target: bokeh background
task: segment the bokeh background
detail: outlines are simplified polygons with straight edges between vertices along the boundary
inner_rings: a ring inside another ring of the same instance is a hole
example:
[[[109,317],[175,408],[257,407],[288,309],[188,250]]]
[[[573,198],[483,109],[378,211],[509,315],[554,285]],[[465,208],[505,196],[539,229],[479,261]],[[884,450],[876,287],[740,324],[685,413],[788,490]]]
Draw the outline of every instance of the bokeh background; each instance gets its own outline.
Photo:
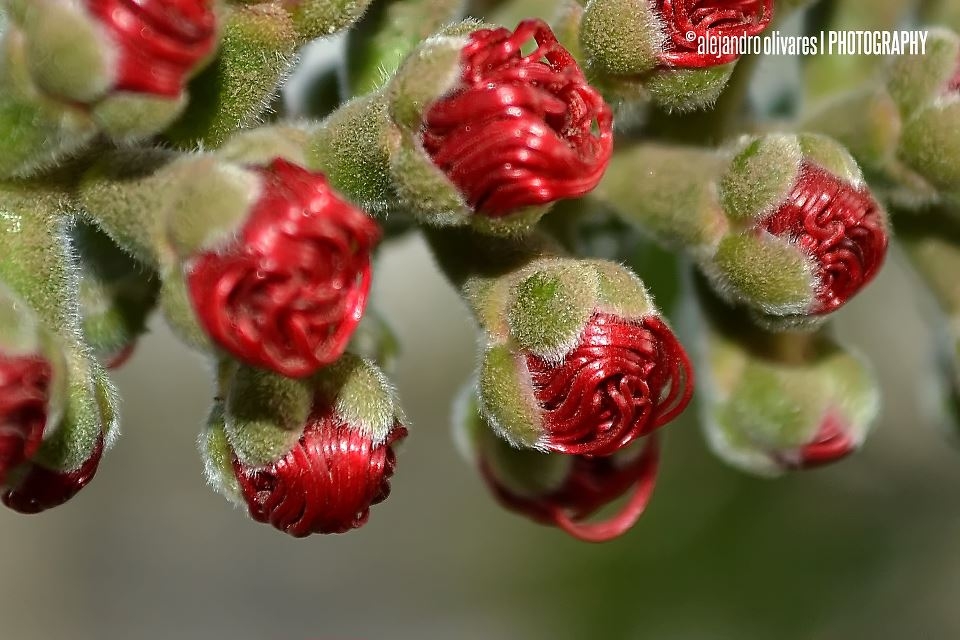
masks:
[[[129,364],[114,376],[123,395],[123,435],[90,486],[64,507],[30,518],[0,510],[0,640],[205,639],[391,640],[462,639],[844,640],[960,637],[960,452],[938,407],[932,367],[936,343],[930,332],[927,303],[895,253],[875,284],[839,313],[839,333],[871,356],[882,384],[885,407],[882,420],[862,453],[834,467],[772,480],[754,479],[724,466],[709,454],[699,431],[695,408],[668,429],[661,480],[647,513],[627,536],[603,545],[585,545],[500,509],[453,445],[449,421],[451,399],[474,367],[475,334],[464,308],[436,271],[421,240],[411,236],[387,246],[376,271],[374,298],[400,336],[404,350],[394,375],[411,423],[389,501],[374,508],[368,526],[347,535],[296,540],[253,522],[205,486],[195,441],[212,397],[208,364],[176,341],[157,318]],[[762,67],[756,95],[789,100],[790,68]]]
[[[0,511],[1,638],[19,639],[368,639],[631,639],[684,640],[940,638],[960,637],[960,501],[960,455],[926,404],[933,396],[928,375],[933,348],[913,282],[894,255],[877,283],[840,313],[841,333],[872,356],[883,384],[884,418],[862,453],[834,467],[771,481],[750,478],[725,467],[707,452],[693,414],[668,428],[663,473],[648,512],[627,536],[605,545],[588,545],[499,509],[450,438],[449,401],[473,367],[475,336],[463,306],[437,273],[421,241],[411,237],[388,246],[377,271],[374,297],[392,320],[405,346],[395,374],[412,425],[388,501],[374,508],[369,526],[346,535],[295,540],[254,522],[205,487],[195,442],[211,393],[207,363],[174,340],[160,321],[116,379],[123,395],[123,435],[89,488],[61,508],[31,518]]]

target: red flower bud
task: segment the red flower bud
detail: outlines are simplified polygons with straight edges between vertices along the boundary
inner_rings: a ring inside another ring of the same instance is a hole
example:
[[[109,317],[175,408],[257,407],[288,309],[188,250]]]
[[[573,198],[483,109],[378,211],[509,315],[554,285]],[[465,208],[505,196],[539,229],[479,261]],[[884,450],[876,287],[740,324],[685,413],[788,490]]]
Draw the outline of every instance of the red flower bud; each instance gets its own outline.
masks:
[[[46,423],[52,368],[46,360],[36,356],[10,357],[0,355],[0,484],[5,482],[7,474],[13,468],[31,459],[41,444]]]
[[[789,467],[799,469],[807,469],[827,465],[843,459],[852,453],[858,448],[846,431],[841,417],[831,412],[824,419],[813,441],[801,448],[796,455],[780,461]]]
[[[325,177],[278,158],[259,171],[264,181],[262,193],[235,240],[223,248],[201,254],[188,265],[188,285],[194,308],[205,331],[222,347],[241,360],[292,377],[303,377],[336,360],[343,352],[364,311],[371,280],[371,253],[379,237],[379,226],[361,210],[341,199],[330,187]]]
[[[474,31],[462,52],[462,74],[459,83],[445,96],[434,103],[425,116],[423,146],[436,165],[449,177],[475,211],[491,217],[502,217],[522,208],[585,195],[597,185],[608,163],[612,150],[612,112],[599,93],[590,86],[571,54],[560,45],[547,25],[539,20],[525,20],[511,33],[505,28]],[[521,48],[532,37],[538,46],[530,55],[522,55]]]
[[[769,24],[773,15],[773,0],[657,0],[657,9],[664,23],[667,38],[660,56],[661,65],[678,68],[703,68],[731,63],[739,58],[738,52],[704,55],[697,53],[701,39],[735,38],[745,35],[749,37],[759,35]]]
[[[648,316],[634,323],[609,314],[596,313],[587,324],[579,344],[558,363],[552,363],[533,355],[527,355],[527,363],[533,383],[534,394],[541,409],[545,434],[544,444],[550,451],[580,455],[610,455],[676,418],[687,406],[693,391],[693,371],[686,353],[668,327],[657,316]]]
[[[280,459],[268,466],[248,468],[234,456],[233,468],[251,517],[257,521],[270,524],[279,530],[296,537],[303,537],[315,533],[343,533],[362,526],[368,521],[370,507],[387,499],[390,489],[389,480],[393,474],[396,460],[392,445],[407,436],[407,429],[397,424],[382,443],[374,443],[369,435],[339,420],[330,408],[320,408],[311,416],[303,434],[293,449]]]
[[[886,254],[888,238],[881,210],[865,185],[856,187],[819,167],[804,161],[797,181],[786,202],[758,226],[775,236],[788,238],[813,260],[817,282],[817,304],[811,313],[826,314],[838,309],[874,278],[882,265]]]
[[[499,502],[506,508],[526,516],[540,523],[558,527],[578,539],[591,542],[601,542],[613,539],[627,532],[636,522],[645,510],[654,490],[659,461],[659,447],[654,435],[646,440],[642,451],[625,462],[622,457],[572,456],[570,468],[561,485],[544,495],[534,496],[521,495],[499,481],[488,460],[480,459],[481,474]],[[633,491],[623,506],[607,520],[589,523],[583,522],[596,512],[629,491]]]
[[[89,483],[97,471],[103,452],[103,439],[102,434],[97,440],[94,450],[88,459],[77,469],[67,472],[49,469],[36,463],[31,463],[30,468],[15,486],[9,488],[2,496],[2,501],[7,507],[24,514],[35,514],[60,505],[68,501]]]
[[[216,22],[211,0],[85,0],[86,8],[100,21],[117,49],[117,76],[113,87],[118,90],[172,97],[179,95],[190,72],[213,50],[215,43]]]

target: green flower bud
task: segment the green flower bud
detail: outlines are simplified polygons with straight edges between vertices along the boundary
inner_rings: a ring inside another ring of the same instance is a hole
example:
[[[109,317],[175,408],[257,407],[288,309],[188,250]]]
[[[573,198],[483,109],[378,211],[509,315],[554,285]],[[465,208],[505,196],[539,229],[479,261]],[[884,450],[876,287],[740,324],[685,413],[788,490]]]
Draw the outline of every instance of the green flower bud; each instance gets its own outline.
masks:
[[[838,461],[860,447],[879,413],[880,396],[878,386],[867,363],[837,343],[825,333],[768,333],[752,327],[748,321],[716,302],[708,302],[704,320],[701,365],[703,380],[702,422],[708,442],[715,453],[728,463],[750,473],[773,477],[789,470],[813,467]]]
[[[116,368],[123,364],[132,352],[138,339],[146,330],[146,322],[156,303],[160,284],[158,274],[138,263],[118,247],[104,234],[88,222],[78,222],[72,230],[73,243],[78,253],[80,267],[79,298],[84,338],[93,350],[95,356],[109,368]]]

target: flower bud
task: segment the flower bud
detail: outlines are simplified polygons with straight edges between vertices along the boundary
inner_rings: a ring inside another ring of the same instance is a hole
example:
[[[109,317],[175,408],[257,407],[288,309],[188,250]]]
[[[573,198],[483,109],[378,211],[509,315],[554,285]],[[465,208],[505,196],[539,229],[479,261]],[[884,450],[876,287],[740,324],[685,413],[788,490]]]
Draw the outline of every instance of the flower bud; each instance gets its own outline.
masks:
[[[25,43],[25,61],[32,79],[43,94],[59,102],[61,110],[68,111],[75,105],[82,105],[95,123],[106,133],[115,138],[140,138],[154,135],[172,122],[185,106],[184,86],[189,78],[209,57],[216,45],[216,21],[211,0],[146,0],[134,3],[123,0],[38,0],[17,9],[14,16]]]
[[[883,263],[888,243],[886,214],[870,193],[853,159],[840,147],[822,136],[788,136],[772,135],[750,141],[736,156],[720,182],[720,200],[736,234],[728,236],[720,245],[712,263],[704,269],[728,298],[741,301],[772,316],[830,314],[849,300],[874,278]]]
[[[508,443],[496,436],[480,415],[471,386],[469,396],[459,403],[455,424],[462,430],[469,456],[477,465],[485,483],[502,506],[542,524],[558,527],[575,538],[591,542],[609,541],[627,532],[637,521],[647,506],[655,485],[659,457],[656,436],[649,436],[641,446],[638,442],[630,451],[607,457],[540,452],[513,448]],[[625,495],[626,499],[613,515],[598,521],[589,521],[592,515]]]
[[[588,69],[606,90],[619,97],[629,99],[648,95],[663,108],[682,110],[696,109],[710,104],[719,96],[732,71],[732,64],[740,57],[737,51],[722,51],[720,55],[701,53],[699,49],[702,41],[758,35],[769,25],[773,15],[773,0],[750,0],[739,2],[679,0],[592,0],[586,4],[580,31],[580,40]]]
[[[402,133],[401,147],[391,158],[392,175],[403,206],[433,224],[476,224],[480,229],[514,231],[529,228],[553,201],[585,195],[599,182],[612,152],[612,113],[597,91],[590,86],[572,56],[559,44],[547,25],[538,19],[521,22],[516,30],[479,28],[468,22],[426,41],[406,59],[386,89],[392,119]],[[532,39],[536,47],[525,56],[522,49]]]
[[[880,398],[877,383],[866,362],[837,343],[825,333],[768,333],[751,326],[748,321],[716,301],[704,303],[708,306],[700,371],[704,393],[702,407],[704,431],[711,448],[724,461],[747,472],[772,477],[790,470],[810,468],[836,462],[860,448],[879,413]]]
[[[927,105],[951,94],[960,92],[960,35],[947,29],[937,28],[929,30],[925,55],[905,55],[895,57],[885,71],[887,88],[890,94],[897,103],[904,117],[908,118]]]
[[[492,428],[514,446],[577,455],[609,455],[673,420],[684,410],[692,395],[693,375],[685,352],[662,318],[636,275],[616,263],[550,256],[547,250],[530,252],[531,242],[497,241],[461,231],[443,231],[431,235],[431,243],[440,265],[459,284],[484,333],[478,388],[481,412]],[[494,277],[489,270],[498,268],[502,271]],[[465,255],[472,263],[463,265]]]
[[[244,362],[296,377],[308,375],[339,358],[364,312],[371,276],[371,253],[380,235],[375,221],[333,192],[322,174],[313,173],[284,160],[276,160],[266,167],[254,170],[260,182],[259,195],[244,216],[239,216],[230,234],[217,230],[215,242],[203,241],[186,260],[184,269],[190,297],[200,324],[217,344]]]
[[[218,486],[244,500],[251,517],[298,538],[315,533],[342,533],[361,526],[368,520],[370,507],[387,498],[396,462],[393,447],[407,435],[391,386],[373,364],[352,356],[346,356],[312,380],[295,380],[241,367],[230,382],[223,414],[223,428],[235,483],[222,481],[226,459],[223,440],[215,430],[206,436],[204,450],[210,477],[212,471]]]

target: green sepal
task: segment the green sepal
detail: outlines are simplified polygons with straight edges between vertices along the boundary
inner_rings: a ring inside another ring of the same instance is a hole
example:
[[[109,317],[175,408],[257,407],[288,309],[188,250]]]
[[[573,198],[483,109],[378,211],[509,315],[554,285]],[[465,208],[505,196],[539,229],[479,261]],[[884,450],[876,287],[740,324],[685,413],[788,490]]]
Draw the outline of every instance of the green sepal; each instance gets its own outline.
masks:
[[[899,153],[899,158],[936,187],[956,200],[960,191],[960,95],[954,94],[920,110],[904,124]]]
[[[731,78],[736,62],[700,69],[660,69],[644,80],[644,85],[654,103],[664,111],[681,113],[709,108],[717,101]]]
[[[83,148],[93,140],[97,132],[94,122],[82,109],[59,103],[43,95],[32,82],[27,67],[24,36],[15,29],[8,29],[0,39],[0,177],[25,176],[37,173],[52,166],[60,159]]]
[[[214,60],[188,84],[190,102],[186,112],[162,134],[171,144],[182,149],[216,148],[235,131],[256,125],[267,110],[280,82],[291,68],[298,38],[291,16],[281,5],[274,2],[265,2],[260,4],[232,5],[223,14],[220,48]]]
[[[80,4],[45,0],[36,0],[17,13],[17,21],[25,39],[25,57],[31,78],[42,92],[65,102],[90,103],[107,93],[114,79],[114,64],[112,46],[104,37],[99,24],[89,16]]]
[[[586,58],[586,70],[591,76],[606,77],[638,76],[652,71],[658,65],[658,57],[666,38],[663,25],[647,0],[592,0],[586,4],[581,21],[579,38],[580,46]]]
[[[373,0],[298,0],[297,2],[287,3],[293,25],[297,35],[298,43],[304,43],[319,38],[329,36],[352,25],[361,18]]]
[[[720,201],[727,216],[733,220],[750,224],[770,215],[777,206],[786,201],[798,178],[801,163],[804,158],[800,142],[796,136],[775,134],[748,140],[733,158],[727,171],[720,181]]]
[[[182,114],[188,103],[187,97],[183,92],[178,98],[170,98],[121,92],[116,92],[99,101],[92,109],[91,114],[102,133],[114,140],[123,143],[128,143],[148,138],[167,128]]]
[[[218,350],[202,327],[199,325],[187,287],[182,264],[174,263],[165,268],[161,275],[161,285],[158,301],[158,305],[168,326],[177,337],[184,343],[195,350],[205,353],[212,353]]]
[[[370,436],[375,444],[383,443],[395,425],[407,422],[399,405],[396,390],[378,366],[372,362],[347,352],[332,365],[320,371],[315,378],[318,399],[332,405],[335,413],[345,424]]]
[[[815,301],[815,280],[809,259],[786,239],[775,237],[768,234],[756,235],[749,233],[727,236],[720,244],[716,254],[710,262],[702,265],[705,274],[710,278],[718,292],[728,299],[745,303],[755,309],[774,316],[804,315]]]
[[[348,102],[328,116],[311,134],[307,160],[310,169],[323,171],[333,187],[372,214],[383,217],[396,208],[397,197],[391,177],[391,163],[400,145],[400,131],[390,123],[386,98],[380,93],[374,93]]]
[[[587,322],[594,312],[598,302],[600,290],[598,272],[574,260],[546,259],[531,265],[530,269],[512,288],[510,305],[506,310],[511,337],[520,348],[550,361],[560,361],[577,343]]]
[[[540,409],[535,405],[532,384],[524,357],[516,353],[506,344],[489,346],[482,355],[478,379],[478,398],[482,415],[496,433],[515,447],[536,448],[540,445],[543,429]]]
[[[204,251],[212,250],[234,239],[247,219],[263,188],[262,181],[256,173],[244,167],[223,161],[212,155],[196,155],[183,158],[170,164],[166,172],[169,190],[166,196],[166,233],[172,247],[180,259],[188,259]]]
[[[265,166],[278,157],[301,166],[307,166],[307,151],[310,141],[311,129],[290,124],[263,125],[254,129],[242,130],[232,135],[216,152],[217,156],[232,163]]]
[[[224,428],[229,444],[242,464],[256,467],[270,464],[287,454],[301,437],[314,403],[314,393],[308,381],[287,378],[271,372],[246,366],[239,366],[228,384],[224,405]]]
[[[233,453],[226,435],[224,409],[222,400],[216,399],[211,407],[204,430],[200,434],[198,441],[198,446],[204,466],[204,474],[208,484],[219,494],[236,504],[242,503],[242,494],[235,474],[233,470]]]
[[[80,467],[94,451],[100,438],[104,437],[104,448],[108,447],[116,435],[116,393],[106,376],[94,375],[100,368],[75,346],[67,350],[67,393],[65,407],[60,421],[52,428],[48,426],[43,443],[32,461],[53,470],[71,471]]]

